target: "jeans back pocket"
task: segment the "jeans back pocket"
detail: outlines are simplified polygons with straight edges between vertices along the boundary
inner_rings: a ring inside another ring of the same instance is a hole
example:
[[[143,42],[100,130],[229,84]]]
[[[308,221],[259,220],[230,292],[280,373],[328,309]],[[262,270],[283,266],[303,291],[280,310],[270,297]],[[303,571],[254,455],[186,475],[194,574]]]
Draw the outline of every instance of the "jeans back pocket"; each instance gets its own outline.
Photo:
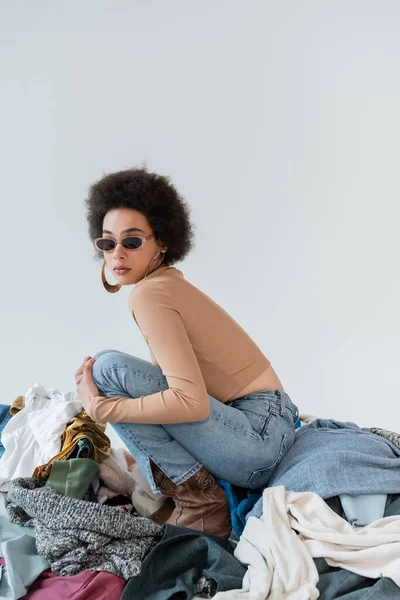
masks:
[[[274,462],[267,467],[253,471],[247,482],[247,486],[251,489],[260,489],[266,487],[273,473],[280,462],[286,453],[289,448],[290,442],[290,438],[287,434],[283,434],[282,436],[278,453]]]
[[[260,398],[253,398],[250,396],[244,396],[244,397],[231,401],[229,404],[241,412],[247,419],[255,434],[262,436],[264,432],[267,428],[271,413],[269,409],[269,403]]]

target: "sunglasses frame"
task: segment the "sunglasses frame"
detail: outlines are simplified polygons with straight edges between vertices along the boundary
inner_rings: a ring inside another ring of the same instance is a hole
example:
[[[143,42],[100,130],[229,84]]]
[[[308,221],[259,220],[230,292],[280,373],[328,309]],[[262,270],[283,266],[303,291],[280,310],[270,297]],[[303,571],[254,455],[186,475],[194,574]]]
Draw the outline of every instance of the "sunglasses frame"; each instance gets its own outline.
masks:
[[[132,235],[126,235],[119,241],[114,238],[109,238],[101,237],[93,239],[93,243],[97,251],[105,253],[113,252],[116,248],[119,242],[123,245],[124,249],[130,251],[136,251],[141,249],[146,243],[148,239],[155,235],[152,233],[147,236]],[[122,243],[125,239],[133,237],[141,239],[142,243],[140,247],[131,249],[125,247]],[[114,241],[116,245],[112,249],[108,250],[102,250],[97,246],[96,242],[103,239]]]

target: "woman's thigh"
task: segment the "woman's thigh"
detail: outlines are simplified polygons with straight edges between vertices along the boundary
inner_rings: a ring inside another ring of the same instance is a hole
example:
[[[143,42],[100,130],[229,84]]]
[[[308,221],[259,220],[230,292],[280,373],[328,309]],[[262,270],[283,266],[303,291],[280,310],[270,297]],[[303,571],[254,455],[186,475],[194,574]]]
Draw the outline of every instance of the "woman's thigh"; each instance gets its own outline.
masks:
[[[111,349],[101,351],[94,355],[97,359],[93,366],[92,371],[93,378],[102,395],[106,397],[122,396],[135,398],[144,395],[150,395],[159,391],[168,389],[168,383],[159,366],[154,365],[150,362],[126,353],[116,350]]]
[[[280,460],[293,443],[294,437],[294,426],[289,409],[282,415],[280,391],[272,390],[259,395],[253,394],[234,401],[232,406],[222,403],[209,395],[210,413],[208,419],[198,422],[159,425],[197,460],[216,476],[239,486],[255,488],[265,486]],[[98,359],[93,366],[93,379],[104,397],[122,396],[135,398],[144,395],[149,395],[168,388],[168,383],[159,366],[126,353],[113,350],[106,350],[97,354]],[[146,427],[132,423],[137,435],[145,434]]]
[[[240,408],[229,406],[209,396],[210,414],[205,421],[164,425],[166,431],[217,477],[225,480],[233,484],[254,489],[266,486],[272,474],[284,455],[294,442],[294,424],[289,410],[282,416],[280,409],[280,399],[278,403],[273,389],[269,399],[265,395],[259,399],[249,396],[241,399]],[[242,407],[254,409],[242,411]]]

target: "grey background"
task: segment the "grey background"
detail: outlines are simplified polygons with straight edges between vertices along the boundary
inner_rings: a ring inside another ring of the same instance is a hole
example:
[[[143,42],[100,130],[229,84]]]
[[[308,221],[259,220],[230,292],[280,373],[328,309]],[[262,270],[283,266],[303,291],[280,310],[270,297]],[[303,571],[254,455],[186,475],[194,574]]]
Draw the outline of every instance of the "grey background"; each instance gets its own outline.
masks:
[[[1,164],[0,193],[2,213],[1,336],[2,403],[10,403],[35,382],[64,391],[75,390],[74,373],[85,356],[106,348],[116,348],[150,360],[146,346],[127,309],[128,286],[115,295],[105,293],[87,234],[83,202],[89,185],[106,173],[144,163],[152,170],[169,175],[190,204],[196,228],[196,248],[180,265],[186,278],[218,302],[247,330],[271,361],[288,393],[304,412],[399,430],[400,288],[399,262],[400,52],[400,3],[386,0],[307,1],[161,1],[87,0],[0,2],[1,124]]]

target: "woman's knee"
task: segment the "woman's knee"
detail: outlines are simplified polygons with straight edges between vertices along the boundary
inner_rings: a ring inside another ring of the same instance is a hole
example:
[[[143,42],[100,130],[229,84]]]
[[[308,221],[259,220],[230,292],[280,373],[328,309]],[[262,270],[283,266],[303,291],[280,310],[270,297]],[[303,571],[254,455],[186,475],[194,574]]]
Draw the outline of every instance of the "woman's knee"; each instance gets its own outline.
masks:
[[[111,349],[108,349],[100,351],[93,355],[93,358],[98,358],[103,355],[109,353],[114,352],[118,352],[117,350]]]
[[[110,368],[115,367],[119,367],[121,360],[123,354],[118,351],[109,349],[102,351],[94,355],[96,359],[92,367],[92,375],[93,379],[97,386],[104,383],[105,372],[109,372],[105,379],[109,379],[109,374]]]
[[[103,391],[102,395],[120,395],[129,394],[129,397],[135,397],[143,395],[148,395],[168,388],[168,384],[160,368],[155,366],[151,363],[135,356],[119,351],[109,350],[102,353],[97,357],[92,367],[92,376],[95,383],[99,389]]]
[[[132,369],[139,372],[145,361],[132,355],[116,350],[109,349],[100,352],[95,355],[96,359],[92,368],[92,377],[98,386],[100,382],[108,384],[114,384],[116,380],[120,385],[125,377],[124,373],[128,374]]]

